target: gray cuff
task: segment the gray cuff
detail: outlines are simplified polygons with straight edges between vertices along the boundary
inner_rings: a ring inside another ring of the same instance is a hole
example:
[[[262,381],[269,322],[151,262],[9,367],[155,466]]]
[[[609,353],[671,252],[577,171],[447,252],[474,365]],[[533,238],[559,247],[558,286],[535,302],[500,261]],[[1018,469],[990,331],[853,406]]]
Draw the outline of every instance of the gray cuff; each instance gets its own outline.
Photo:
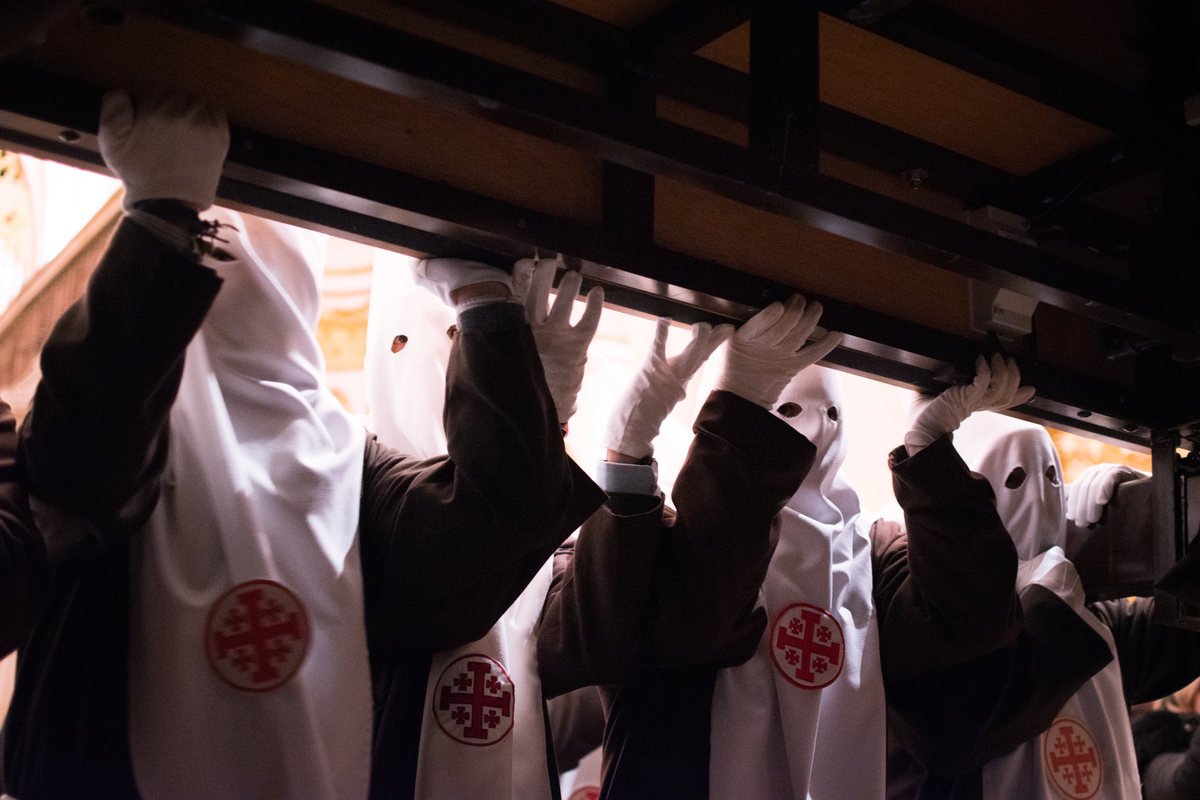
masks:
[[[658,462],[652,459],[650,465],[617,463],[601,460],[598,464],[596,482],[605,491],[611,494],[616,493],[654,495],[658,493]]]

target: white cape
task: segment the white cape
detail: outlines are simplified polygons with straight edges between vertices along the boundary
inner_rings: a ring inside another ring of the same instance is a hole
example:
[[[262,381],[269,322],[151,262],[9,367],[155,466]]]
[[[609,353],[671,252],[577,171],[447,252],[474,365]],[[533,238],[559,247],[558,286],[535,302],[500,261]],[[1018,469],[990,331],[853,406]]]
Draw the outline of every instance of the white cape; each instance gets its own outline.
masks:
[[[883,798],[885,790],[886,716],[873,591],[870,532],[873,520],[860,512],[858,498],[839,470],[844,454],[840,383],[834,371],[811,367],[792,381],[781,396],[779,406],[792,402],[804,408],[799,416],[784,418],[817,445],[817,459],[809,475],[783,512],[781,536],[759,596],[770,622],[756,653],[746,664],[719,672],[713,697],[709,795],[715,800],[750,798],[837,800],[844,798]]]
[[[954,436],[955,445],[969,468],[987,478],[996,495],[998,511],[1015,544],[1021,561],[1017,584],[1018,590],[1035,583],[1046,587],[1065,601],[1108,645],[1115,658],[1066,702],[1051,727],[983,768],[984,800],[998,800],[1018,797],[1036,800],[1111,800],[1141,797],[1140,782],[1113,638],[1110,631],[1085,607],[1083,588],[1076,571],[1063,552],[1066,534],[1065,501],[1061,462],[1048,433],[1041,426],[997,414],[974,413]]]
[[[1017,797],[1033,800],[1118,800],[1141,797],[1139,775],[1112,632],[1084,607],[1084,592],[1077,573],[1060,548],[1054,547],[1032,560],[1021,563],[1018,581],[1019,589],[1034,583],[1045,586],[1067,602],[1077,614],[1105,640],[1113,654],[1113,660],[1066,702],[1049,729],[1002,757],[990,762],[983,767],[983,795],[986,800],[998,800]]]
[[[357,534],[365,433],[325,387],[323,358],[313,334],[319,309],[318,277],[324,260],[317,240],[305,231],[216,208],[211,216],[233,227],[221,229],[233,260],[206,260],[225,279],[215,303],[188,350],[182,384],[170,418],[170,447],[161,500],[133,546],[129,690],[131,754],[139,792],[146,798],[363,798],[368,790],[372,711]]]

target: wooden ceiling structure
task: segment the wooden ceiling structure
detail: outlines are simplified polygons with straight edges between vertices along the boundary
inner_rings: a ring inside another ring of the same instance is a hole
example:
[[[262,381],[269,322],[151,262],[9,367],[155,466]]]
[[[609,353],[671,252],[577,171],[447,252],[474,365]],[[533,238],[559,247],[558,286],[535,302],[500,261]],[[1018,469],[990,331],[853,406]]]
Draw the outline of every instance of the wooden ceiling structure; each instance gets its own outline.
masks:
[[[1200,171],[1200,111],[1188,102],[1200,93],[1200,4],[1185,0],[199,0],[32,2],[0,42],[0,146],[102,170],[94,136],[102,90],[175,88],[212,98],[228,109],[234,138],[219,192],[222,202],[409,253],[468,256],[500,264],[531,254],[561,253],[619,305],[684,320],[744,320],[756,309],[795,290],[825,303],[824,325],[848,335],[829,363],[931,391],[968,377],[977,353],[1003,348],[1015,356],[1039,395],[1019,412],[1052,425],[1154,452],[1161,485],[1157,502],[1181,521],[1186,481],[1176,480],[1175,446],[1200,449]],[[1189,538],[1179,522],[1156,558],[1167,564]]]

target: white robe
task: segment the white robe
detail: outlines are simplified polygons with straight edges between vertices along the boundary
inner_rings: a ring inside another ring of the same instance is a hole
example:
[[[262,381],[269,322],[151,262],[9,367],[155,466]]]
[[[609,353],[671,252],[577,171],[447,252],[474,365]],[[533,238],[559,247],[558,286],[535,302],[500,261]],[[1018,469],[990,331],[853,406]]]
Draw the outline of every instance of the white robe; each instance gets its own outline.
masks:
[[[365,436],[361,423],[345,412],[324,384],[324,360],[315,339],[323,252],[312,233],[217,208],[210,215],[231,227],[221,229],[232,260],[207,259],[225,281],[208,316],[188,349],[181,388],[170,418],[170,446],[161,499],[133,546],[129,691],[131,755],[139,791],[144,798],[362,798],[368,794],[372,709],[357,534]]]
[[[955,433],[955,445],[970,468],[988,478],[996,495],[999,513],[1015,542],[1021,562],[1017,583],[1018,591],[1031,584],[1043,585],[1064,600],[1108,644],[1114,659],[1066,702],[1049,729],[1019,745],[1015,750],[983,766],[984,800],[1005,800],[1015,797],[1043,800],[1114,800],[1141,797],[1140,783],[1113,635],[1084,605],[1084,590],[1075,569],[1063,552],[1066,531],[1065,500],[1061,464],[1050,437],[1042,426],[994,414],[975,414]]]
[[[754,656],[743,665],[719,671],[714,692],[710,765],[710,796],[715,800],[755,797],[826,800],[883,798],[885,790],[886,716],[873,591],[870,532],[873,519],[861,512],[857,496],[840,471],[845,449],[838,373],[812,366],[794,379],[781,395],[777,409],[793,402],[804,409],[798,416],[784,418],[817,445],[816,463],[784,511],[779,541],[759,597],[771,622]]]

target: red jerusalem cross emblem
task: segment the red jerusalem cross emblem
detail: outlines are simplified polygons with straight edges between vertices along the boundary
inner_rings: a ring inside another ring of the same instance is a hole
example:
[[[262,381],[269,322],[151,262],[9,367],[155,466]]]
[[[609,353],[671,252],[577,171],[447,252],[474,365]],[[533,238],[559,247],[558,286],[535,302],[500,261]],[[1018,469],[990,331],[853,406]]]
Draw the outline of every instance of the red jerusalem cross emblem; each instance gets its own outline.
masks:
[[[1103,773],[1101,755],[1093,737],[1083,724],[1073,719],[1064,717],[1056,719],[1043,736],[1043,751],[1045,770],[1049,776],[1049,782],[1060,796],[1069,800],[1088,800],[1096,795],[1102,784]]]
[[[804,689],[820,689],[832,683],[840,674],[844,661],[844,639],[841,627],[834,617],[819,607],[803,603],[797,603],[789,606],[777,615],[771,626],[771,652],[775,666],[790,683]]]
[[[488,746],[502,740],[513,727],[513,684],[507,673],[499,662],[485,655],[470,655],[457,659],[446,668],[439,679],[433,701],[433,712],[442,731],[460,743],[477,746]]]
[[[306,610],[296,595],[280,584],[270,580],[253,580],[235,586],[226,592],[210,609],[205,630],[205,644],[210,664],[221,678],[236,689],[252,692],[268,692],[287,682],[296,672],[305,658],[310,639],[310,630]]]

